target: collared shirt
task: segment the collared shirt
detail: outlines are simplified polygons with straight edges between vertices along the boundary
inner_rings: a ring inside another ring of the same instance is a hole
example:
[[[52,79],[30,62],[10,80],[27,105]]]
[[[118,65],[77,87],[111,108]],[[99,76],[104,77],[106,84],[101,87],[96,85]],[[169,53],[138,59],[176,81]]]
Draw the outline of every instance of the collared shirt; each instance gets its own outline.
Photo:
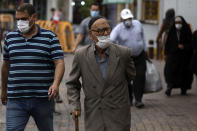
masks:
[[[53,82],[54,78],[54,68],[55,70],[54,60],[60,59],[64,59],[63,52],[59,43],[57,36],[52,32],[48,30],[38,27],[38,33],[30,39],[26,39],[18,30],[8,33],[5,39],[4,48],[4,60],[10,62],[10,66],[7,86],[8,92],[8,98],[48,98],[48,90]]]
[[[101,59],[98,52],[97,51],[95,47],[94,48],[94,52],[96,59],[97,62],[100,68],[100,70],[104,79],[106,80],[107,74],[107,63],[109,56],[109,48],[106,49],[104,56],[105,57]]]
[[[113,29],[110,35],[110,39],[114,42],[127,47],[130,48],[131,52],[133,56],[137,56],[140,55],[143,50],[146,50],[146,45],[145,41],[144,34],[142,26],[140,22],[136,20],[132,20],[132,24],[130,28],[126,28],[124,24],[122,22]]]
[[[90,20],[91,20],[92,17],[88,17],[86,18],[81,22],[79,26],[76,30],[76,33],[81,34],[85,35],[84,36],[83,41],[82,39],[81,45],[85,45],[90,44],[93,42],[90,38],[89,35],[89,29],[88,25]]]

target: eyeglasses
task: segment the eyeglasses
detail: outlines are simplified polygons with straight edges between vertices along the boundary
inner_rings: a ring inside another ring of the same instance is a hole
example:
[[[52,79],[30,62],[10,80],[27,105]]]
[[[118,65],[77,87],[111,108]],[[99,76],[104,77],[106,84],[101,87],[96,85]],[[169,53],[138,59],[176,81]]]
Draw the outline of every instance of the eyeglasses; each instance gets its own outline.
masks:
[[[17,22],[19,20],[24,20],[25,21],[30,19],[30,21],[33,17],[34,16],[30,16],[28,17],[16,18]]]
[[[29,19],[25,17],[21,18],[16,18],[17,22],[19,20],[24,20],[24,21]]]
[[[105,32],[110,33],[111,29],[110,27],[106,27],[108,28],[98,29],[96,30],[92,29],[90,30],[95,32],[99,35],[103,35]]]

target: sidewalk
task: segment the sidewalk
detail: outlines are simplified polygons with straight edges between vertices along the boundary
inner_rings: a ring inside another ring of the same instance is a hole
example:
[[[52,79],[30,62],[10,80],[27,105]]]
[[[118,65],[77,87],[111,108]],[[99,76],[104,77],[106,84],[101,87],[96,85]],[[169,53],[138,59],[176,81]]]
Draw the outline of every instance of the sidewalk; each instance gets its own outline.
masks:
[[[164,88],[161,92],[153,94],[148,94],[144,95],[144,99],[145,109],[138,109],[133,106],[131,109],[131,119],[132,117],[131,126],[131,131],[197,131],[197,89],[195,81],[194,81],[192,89],[188,91],[188,96],[180,96],[180,90],[176,89],[172,91],[172,96],[170,97],[165,96],[164,94],[166,87],[163,78],[163,70],[164,62],[154,61],[155,64],[161,74]],[[60,93],[61,97],[64,101],[64,102],[60,104],[56,104],[56,110],[62,114],[54,114],[54,123],[55,131],[74,131],[74,124],[69,112],[70,110],[67,102],[66,93],[65,83],[67,76],[68,78],[68,73],[71,67],[73,56],[69,54],[66,54],[65,57],[66,70],[63,81],[62,81],[60,89]],[[5,106],[0,105],[0,131],[5,131]],[[34,122],[31,118],[28,123],[25,131],[37,131],[37,129]],[[80,131],[84,131],[83,111],[80,120]],[[82,100],[83,98],[83,92],[82,94]],[[2,62],[0,62],[1,67]]]

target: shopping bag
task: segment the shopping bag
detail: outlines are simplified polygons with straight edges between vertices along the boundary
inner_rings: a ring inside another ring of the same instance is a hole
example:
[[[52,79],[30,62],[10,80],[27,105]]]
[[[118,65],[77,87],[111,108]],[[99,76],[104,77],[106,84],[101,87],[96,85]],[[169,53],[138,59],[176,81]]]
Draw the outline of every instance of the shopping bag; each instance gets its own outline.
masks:
[[[159,72],[158,71],[152,62],[153,61],[147,60],[146,61],[146,69],[147,67],[146,72],[146,79],[145,84],[144,93],[153,93],[158,92],[162,90],[162,84]]]

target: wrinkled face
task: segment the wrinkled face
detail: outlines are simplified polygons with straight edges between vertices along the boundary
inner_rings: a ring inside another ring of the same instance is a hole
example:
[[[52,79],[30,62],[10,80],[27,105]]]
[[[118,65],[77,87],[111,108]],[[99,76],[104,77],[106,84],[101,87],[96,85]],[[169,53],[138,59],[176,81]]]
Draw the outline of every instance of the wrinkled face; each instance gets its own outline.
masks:
[[[95,43],[99,41],[98,40],[96,36],[105,36],[110,35],[111,31],[111,28],[107,21],[108,20],[106,20],[102,18],[97,20],[96,20],[93,25],[92,24],[90,31],[89,29],[90,39],[92,39]]]

